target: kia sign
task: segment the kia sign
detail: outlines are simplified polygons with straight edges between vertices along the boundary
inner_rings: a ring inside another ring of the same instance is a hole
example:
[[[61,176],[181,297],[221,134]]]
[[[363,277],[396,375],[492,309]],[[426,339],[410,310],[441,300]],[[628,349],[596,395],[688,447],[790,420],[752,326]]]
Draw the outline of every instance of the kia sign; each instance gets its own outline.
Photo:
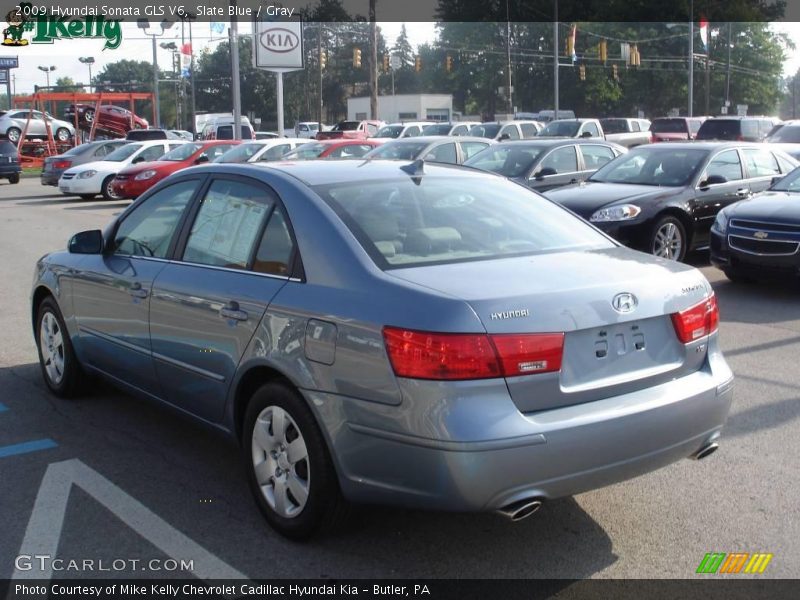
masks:
[[[303,59],[302,23],[298,20],[286,21],[265,21],[257,20],[254,25],[254,63],[256,67],[263,69],[282,72],[295,70],[304,68]]]

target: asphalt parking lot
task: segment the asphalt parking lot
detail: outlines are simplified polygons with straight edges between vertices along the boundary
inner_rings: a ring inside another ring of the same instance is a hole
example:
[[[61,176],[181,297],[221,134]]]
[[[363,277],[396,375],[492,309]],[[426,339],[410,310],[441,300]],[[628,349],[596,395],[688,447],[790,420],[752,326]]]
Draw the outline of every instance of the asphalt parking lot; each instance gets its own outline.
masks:
[[[38,179],[23,179],[18,185],[0,184],[0,384],[0,579],[11,576],[17,555],[48,551],[66,560],[142,560],[115,573],[97,572],[95,576],[180,577],[189,574],[211,578],[243,575],[249,578],[589,578],[691,578],[706,552],[768,552],[775,555],[762,577],[800,578],[800,470],[796,469],[800,446],[800,292],[798,285],[734,285],[700,256],[692,258],[716,288],[721,311],[721,344],[737,378],[734,405],[718,452],[703,462],[681,461],[657,472],[600,490],[551,502],[531,518],[514,524],[492,514],[446,514],[364,507],[343,533],[302,544],[285,541],[267,527],[251,498],[237,449],[218,436],[161,408],[138,401],[100,383],[89,396],[65,402],[48,394],[39,374],[30,320],[29,294],[35,260],[48,251],[64,248],[72,232],[104,226],[127,202],[81,201],[40,185]],[[141,570],[140,563],[164,559],[194,560],[193,572]],[[92,571],[59,575],[93,577]]]

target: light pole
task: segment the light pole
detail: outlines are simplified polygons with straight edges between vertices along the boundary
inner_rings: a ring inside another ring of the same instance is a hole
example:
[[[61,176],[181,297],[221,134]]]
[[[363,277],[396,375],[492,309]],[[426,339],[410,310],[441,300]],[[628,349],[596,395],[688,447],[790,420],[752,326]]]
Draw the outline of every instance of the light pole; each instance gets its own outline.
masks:
[[[89,91],[91,94],[92,88],[92,66],[95,62],[94,57],[89,56],[87,57],[79,57],[79,62],[88,66],[89,72]]]
[[[47,66],[39,65],[38,69],[46,73],[46,84],[47,92],[51,91],[50,90],[50,73],[56,70],[57,66]],[[50,111],[54,113],[52,105],[50,107]]]
[[[156,127],[160,127],[159,90],[159,77],[157,59],[157,50],[156,37],[162,36],[166,30],[172,27],[173,23],[165,19],[161,21],[160,25],[161,29],[161,33],[149,33],[150,25],[149,18],[137,19],[137,26],[142,30],[144,34],[151,37],[152,41],[153,67],[153,81],[154,103],[154,119]]]
[[[178,57],[179,50],[175,42],[163,42],[158,45],[163,49],[168,50],[172,52],[173,69],[176,73],[176,78],[175,82],[176,86],[175,98],[176,118],[176,129],[182,129],[181,124],[182,125],[179,87],[180,65]]]

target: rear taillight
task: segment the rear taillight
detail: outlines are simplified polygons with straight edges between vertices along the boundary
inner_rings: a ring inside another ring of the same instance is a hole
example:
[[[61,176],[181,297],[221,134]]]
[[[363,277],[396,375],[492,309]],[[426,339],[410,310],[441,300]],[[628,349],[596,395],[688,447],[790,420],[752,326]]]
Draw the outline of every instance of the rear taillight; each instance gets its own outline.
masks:
[[[71,161],[67,160],[62,160],[54,162],[53,167],[53,168],[58,169],[65,169],[70,168],[72,164]]]
[[[659,141],[659,140],[655,135],[651,133],[650,138],[650,143],[655,143]]]
[[[715,295],[712,293],[707,299],[683,311],[670,315],[677,335],[681,342],[685,344],[695,341],[717,330],[719,321],[719,311]]]
[[[435,333],[384,327],[383,334],[389,358],[396,376],[417,379],[450,380],[478,379],[516,376],[558,371],[561,367],[564,334],[506,334],[498,335]]]

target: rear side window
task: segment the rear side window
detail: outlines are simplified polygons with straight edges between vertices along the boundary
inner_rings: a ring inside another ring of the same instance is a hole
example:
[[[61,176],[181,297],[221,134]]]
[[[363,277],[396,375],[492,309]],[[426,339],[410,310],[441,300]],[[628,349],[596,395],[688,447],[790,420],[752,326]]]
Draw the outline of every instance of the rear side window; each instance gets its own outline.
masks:
[[[586,170],[596,170],[614,158],[615,155],[612,149],[604,146],[591,144],[583,144],[579,146],[582,153],[584,160]]]
[[[238,181],[216,180],[211,185],[203,200],[190,232],[183,255],[183,261],[207,265],[238,269],[246,269],[264,222],[273,204],[263,188]]]
[[[537,132],[536,126],[531,123],[524,123],[519,125],[524,138],[532,138],[536,136]]]
[[[637,132],[641,131],[641,129],[638,121],[632,121],[631,124],[631,129],[633,132]]]
[[[291,259],[294,247],[286,218],[280,207],[276,207],[269,219],[266,227],[253,264],[252,270],[256,272],[281,276],[289,276]]]
[[[784,157],[779,154],[777,156],[780,166],[782,174],[785,174],[790,172],[796,168],[796,163],[795,163]]]
[[[745,148],[743,152],[749,173],[749,177],[762,177],[780,175],[780,169],[774,156],[770,151],[751,148]]]
[[[610,248],[613,244],[582,220],[531,191],[503,179],[463,177],[425,177],[416,182],[409,177],[377,182],[353,182],[316,187],[315,191],[332,207],[378,266],[385,269],[502,258],[510,256],[593,248]]]
[[[461,146],[465,157],[465,160],[468,159],[489,146],[485,143],[475,142],[461,142]]]
[[[143,162],[156,160],[165,154],[165,150],[163,144],[157,144],[152,146],[145,148],[137,158],[141,158]]]
[[[425,156],[423,160],[434,162],[453,164],[457,164],[457,156],[455,143],[447,143],[436,147]]]

